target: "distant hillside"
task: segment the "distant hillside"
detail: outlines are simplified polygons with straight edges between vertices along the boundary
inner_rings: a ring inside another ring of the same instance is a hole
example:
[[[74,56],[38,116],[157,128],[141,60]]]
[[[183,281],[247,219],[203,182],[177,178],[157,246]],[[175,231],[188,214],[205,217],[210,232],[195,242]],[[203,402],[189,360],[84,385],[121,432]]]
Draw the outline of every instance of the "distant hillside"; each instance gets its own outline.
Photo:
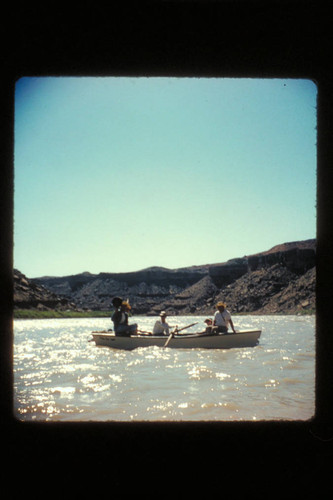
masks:
[[[100,310],[109,311],[112,307],[111,301],[114,296],[129,298],[134,314],[157,315],[162,308],[170,314],[209,314],[213,312],[216,300],[225,300],[232,312],[249,313],[294,313],[315,310],[315,274],[316,240],[307,240],[278,245],[266,251],[253,255],[235,258],[223,263],[193,266],[177,269],[169,269],[155,266],[136,272],[91,274],[87,272],[76,275],[61,277],[45,277],[25,280],[33,286],[42,286],[46,293],[53,295],[38,302],[34,297],[24,301],[25,307],[66,307],[84,310]],[[15,306],[22,306],[22,291],[16,287],[15,298]],[[52,306],[52,299],[56,305]]]

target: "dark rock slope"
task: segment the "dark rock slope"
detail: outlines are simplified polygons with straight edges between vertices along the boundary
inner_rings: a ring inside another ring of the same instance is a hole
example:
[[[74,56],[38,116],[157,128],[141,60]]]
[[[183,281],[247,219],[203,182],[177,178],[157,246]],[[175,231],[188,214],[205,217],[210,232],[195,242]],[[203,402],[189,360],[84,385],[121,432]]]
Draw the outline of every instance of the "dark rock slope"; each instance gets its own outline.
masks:
[[[65,306],[94,310],[110,310],[112,297],[118,295],[130,300],[134,314],[157,315],[162,308],[171,314],[212,314],[217,300],[224,300],[232,313],[295,313],[315,310],[315,266],[316,252],[315,239],[306,241],[286,243],[259,254],[233,259],[227,262],[213,265],[194,266],[176,270],[154,267],[132,273],[101,273],[97,275],[86,273],[63,277],[46,277],[27,280],[33,286],[42,286],[53,295],[43,301],[30,300],[30,306],[35,308],[38,303],[46,307],[60,307],[61,300],[66,301]],[[29,306],[29,298],[22,302],[22,291],[16,287],[15,304]]]
[[[273,264],[275,265],[249,272],[232,284],[223,289],[216,297],[216,300],[223,300],[228,304],[228,308],[233,311],[243,313],[254,312],[264,314],[287,313],[297,313],[309,310],[315,311],[315,267],[300,276],[294,273],[284,266],[280,264]]]
[[[43,311],[52,310],[76,310],[76,305],[67,298],[63,296],[60,296],[49,290],[42,285],[35,283],[15,268],[13,273],[14,285],[14,309],[34,309]]]

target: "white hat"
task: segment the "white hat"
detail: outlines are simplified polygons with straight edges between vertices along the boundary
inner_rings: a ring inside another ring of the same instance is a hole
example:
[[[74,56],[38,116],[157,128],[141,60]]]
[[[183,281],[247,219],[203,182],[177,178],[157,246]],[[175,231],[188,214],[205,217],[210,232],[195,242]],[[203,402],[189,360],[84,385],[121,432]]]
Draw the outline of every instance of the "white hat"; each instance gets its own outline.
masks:
[[[166,312],[165,311],[161,311],[160,316],[167,316]]]

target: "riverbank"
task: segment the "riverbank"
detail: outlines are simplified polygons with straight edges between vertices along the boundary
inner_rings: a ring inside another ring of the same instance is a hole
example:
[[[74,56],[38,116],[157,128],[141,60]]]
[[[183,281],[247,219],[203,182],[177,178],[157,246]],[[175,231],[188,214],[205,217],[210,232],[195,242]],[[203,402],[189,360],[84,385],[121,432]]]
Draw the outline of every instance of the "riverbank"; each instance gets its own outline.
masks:
[[[111,311],[59,311],[53,310],[43,311],[35,310],[19,309],[14,311],[14,319],[45,319],[68,318],[110,318],[111,314]],[[315,315],[316,311],[312,309],[310,310],[304,310],[297,314],[301,316],[310,316]],[[264,315],[258,313],[253,312],[251,313],[232,313],[232,316],[236,316],[253,315],[253,316]],[[271,316],[276,316],[295,315],[290,313],[275,313]],[[208,314],[208,316],[213,316],[213,312],[211,315]],[[190,315],[188,316],[195,316],[195,314]]]
[[[68,318],[104,318],[102,317],[110,318],[111,312],[109,311],[77,311],[67,310],[69,311],[49,310],[44,311],[29,309],[18,309],[14,311],[14,319],[45,319]]]

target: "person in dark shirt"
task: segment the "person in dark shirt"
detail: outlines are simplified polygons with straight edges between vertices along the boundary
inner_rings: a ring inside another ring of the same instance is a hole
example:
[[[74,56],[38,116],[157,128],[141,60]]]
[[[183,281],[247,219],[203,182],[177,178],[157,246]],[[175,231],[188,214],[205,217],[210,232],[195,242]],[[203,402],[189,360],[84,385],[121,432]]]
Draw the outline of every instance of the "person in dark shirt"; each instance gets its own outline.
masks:
[[[128,318],[129,314],[128,314],[131,309],[131,307],[127,301],[122,301],[121,305],[116,310],[112,316],[112,320],[114,324],[114,331],[116,336],[128,336],[137,334],[137,324],[128,324]]]

